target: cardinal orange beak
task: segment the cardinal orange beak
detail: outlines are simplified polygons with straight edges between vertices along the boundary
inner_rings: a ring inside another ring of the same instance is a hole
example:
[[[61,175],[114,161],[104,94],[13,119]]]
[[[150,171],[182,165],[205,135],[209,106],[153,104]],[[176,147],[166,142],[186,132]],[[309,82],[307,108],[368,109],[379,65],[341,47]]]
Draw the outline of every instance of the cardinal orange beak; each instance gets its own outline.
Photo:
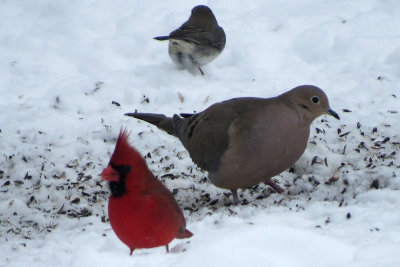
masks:
[[[111,182],[118,182],[119,180],[119,173],[115,170],[109,165],[107,168],[105,168],[101,174],[102,181],[103,180]]]

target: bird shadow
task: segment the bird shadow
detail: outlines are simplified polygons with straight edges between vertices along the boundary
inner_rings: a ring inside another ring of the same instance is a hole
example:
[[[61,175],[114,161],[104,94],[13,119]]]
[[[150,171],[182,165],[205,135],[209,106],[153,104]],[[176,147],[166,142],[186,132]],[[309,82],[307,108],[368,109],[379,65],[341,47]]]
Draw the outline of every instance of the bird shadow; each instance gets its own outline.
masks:
[[[182,242],[176,245],[170,249],[170,253],[182,253],[186,251],[190,248],[190,241],[184,241],[186,242]]]

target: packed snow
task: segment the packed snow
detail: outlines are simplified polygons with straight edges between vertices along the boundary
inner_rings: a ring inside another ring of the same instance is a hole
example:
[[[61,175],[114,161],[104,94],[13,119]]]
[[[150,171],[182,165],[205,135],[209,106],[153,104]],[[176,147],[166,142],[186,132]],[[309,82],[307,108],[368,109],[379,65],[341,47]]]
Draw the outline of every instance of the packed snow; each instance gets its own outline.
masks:
[[[95,1],[3,0],[0,11],[0,266],[295,266],[400,266],[400,2],[395,0],[334,1],[324,0],[260,0],[243,2],[238,0],[203,1],[166,1],[102,0]],[[233,207],[231,192],[213,186],[207,179],[207,173],[197,168],[180,142],[175,138],[146,123],[122,115],[134,111],[170,114],[200,111],[219,101],[240,96],[273,97],[301,84],[316,84],[327,93],[332,109],[339,113],[341,121],[323,115],[312,124],[309,144],[304,154],[294,166],[273,179],[286,190],[281,196],[263,184],[239,192],[241,204]],[[98,176],[107,165],[121,127],[131,130],[130,141],[146,159],[151,170],[173,193],[184,212],[188,229],[195,234],[191,239],[172,241],[168,255],[163,247],[136,251],[129,257],[129,249],[113,234],[107,215],[108,187]],[[227,36],[226,47],[219,57],[203,68],[204,76],[177,69],[167,54],[167,42],[154,41],[153,37],[167,34],[178,27],[189,17],[191,8],[199,4],[209,5]]]

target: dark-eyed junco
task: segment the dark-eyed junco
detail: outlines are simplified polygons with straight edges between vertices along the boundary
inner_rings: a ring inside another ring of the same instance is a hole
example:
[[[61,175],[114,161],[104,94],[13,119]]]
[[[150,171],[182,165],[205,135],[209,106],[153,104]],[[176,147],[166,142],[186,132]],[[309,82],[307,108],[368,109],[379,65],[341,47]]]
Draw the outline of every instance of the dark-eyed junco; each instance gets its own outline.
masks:
[[[203,76],[205,74],[200,67],[210,62],[214,59],[221,53],[225,46],[226,38],[223,28],[219,26],[213,13],[209,7],[202,5],[198,5],[192,9],[190,18],[177,29],[169,34],[169,36],[163,36],[155,37],[156,40],[169,40],[169,49],[168,51],[171,58],[180,68],[185,68],[192,72],[197,67]]]

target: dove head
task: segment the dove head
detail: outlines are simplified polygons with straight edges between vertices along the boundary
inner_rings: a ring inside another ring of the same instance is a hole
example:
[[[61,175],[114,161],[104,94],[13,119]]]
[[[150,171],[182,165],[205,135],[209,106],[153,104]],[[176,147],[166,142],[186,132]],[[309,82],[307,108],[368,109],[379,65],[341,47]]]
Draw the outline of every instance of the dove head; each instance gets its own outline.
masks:
[[[140,177],[140,175],[134,175],[139,171],[144,171],[148,169],[144,159],[129,143],[128,140],[129,134],[126,129],[124,130],[121,129],[119,136],[117,140],[115,148],[108,165],[101,174],[102,179],[108,181],[113,196],[121,196],[125,193],[126,189],[126,181],[129,176],[131,180],[135,177]]]
[[[338,114],[330,108],[328,99],[325,93],[319,88],[315,86],[309,85],[303,85],[294,88],[280,96],[288,100],[291,105],[294,105],[294,107],[300,114],[304,114],[304,117],[311,122],[316,118],[324,114],[330,115],[334,117],[339,120],[341,119]]]
[[[217,20],[216,19],[213,13],[210,8],[204,5],[198,5],[192,9],[191,14],[187,22],[189,25],[193,25],[197,27],[198,28],[211,29],[218,26]]]

